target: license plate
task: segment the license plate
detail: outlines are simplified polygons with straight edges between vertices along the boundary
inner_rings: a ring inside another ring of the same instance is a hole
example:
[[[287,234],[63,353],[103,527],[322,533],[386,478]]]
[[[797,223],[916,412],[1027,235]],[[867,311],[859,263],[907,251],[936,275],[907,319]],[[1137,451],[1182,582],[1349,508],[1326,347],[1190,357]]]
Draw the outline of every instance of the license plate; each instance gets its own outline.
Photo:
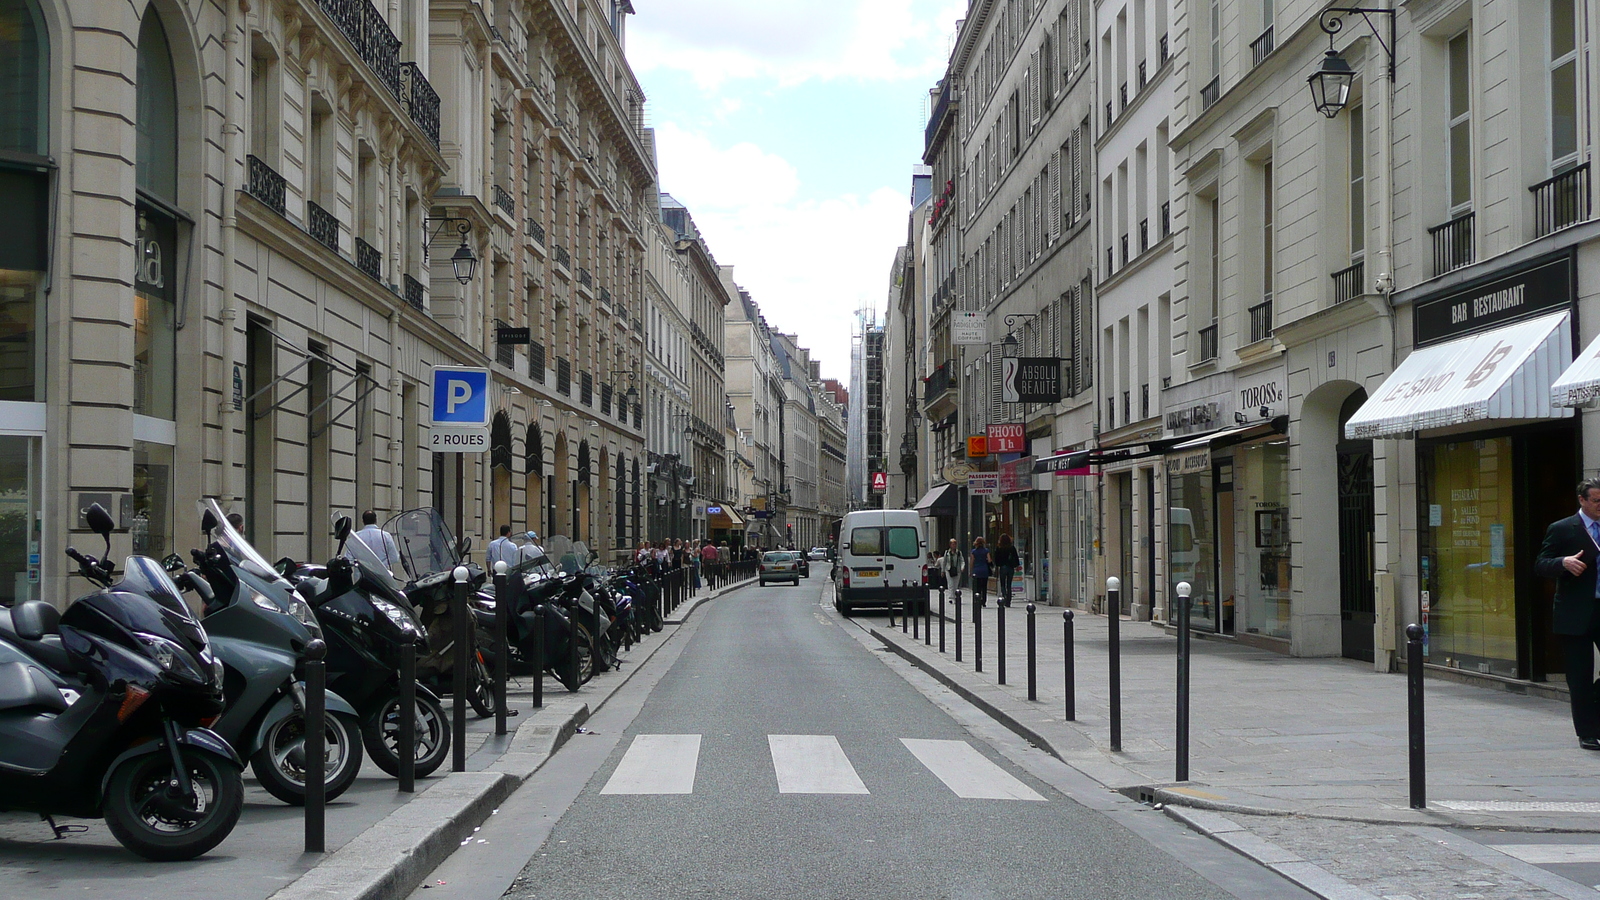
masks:
[[[864,577],[879,577],[882,572],[878,569],[857,569],[855,571],[857,576]]]

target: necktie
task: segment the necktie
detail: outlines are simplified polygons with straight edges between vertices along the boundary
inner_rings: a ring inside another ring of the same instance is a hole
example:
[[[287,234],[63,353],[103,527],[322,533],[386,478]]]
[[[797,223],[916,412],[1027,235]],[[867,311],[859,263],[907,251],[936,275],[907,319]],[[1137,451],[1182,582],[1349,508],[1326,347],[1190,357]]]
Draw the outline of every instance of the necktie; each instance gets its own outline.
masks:
[[[1592,538],[1597,544],[1600,544],[1600,521],[1591,521],[1589,524],[1589,531]]]

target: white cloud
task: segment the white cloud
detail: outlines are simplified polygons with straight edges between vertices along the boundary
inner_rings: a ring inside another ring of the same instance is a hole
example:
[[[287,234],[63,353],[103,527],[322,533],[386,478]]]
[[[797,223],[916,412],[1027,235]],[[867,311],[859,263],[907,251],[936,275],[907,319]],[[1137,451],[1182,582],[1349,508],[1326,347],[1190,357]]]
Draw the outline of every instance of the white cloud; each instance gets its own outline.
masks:
[[[850,337],[856,311],[863,305],[884,310],[895,249],[905,240],[910,203],[905,192],[884,187],[865,196],[845,195],[814,201],[797,199],[798,177],[786,160],[746,142],[721,150],[707,137],[667,125],[657,131],[662,188],[686,205],[719,263],[735,267],[735,279],[760,305],[770,325],[782,331],[797,333],[830,378],[848,379]]]
[[[639,4],[640,14],[630,26],[628,56],[635,70],[672,69],[688,72],[702,87],[716,87],[729,80],[752,79],[791,85],[814,79],[914,80],[934,82],[943,73],[954,25],[967,6],[959,0],[808,0],[804,3],[750,3],[746,0],[654,0]]]

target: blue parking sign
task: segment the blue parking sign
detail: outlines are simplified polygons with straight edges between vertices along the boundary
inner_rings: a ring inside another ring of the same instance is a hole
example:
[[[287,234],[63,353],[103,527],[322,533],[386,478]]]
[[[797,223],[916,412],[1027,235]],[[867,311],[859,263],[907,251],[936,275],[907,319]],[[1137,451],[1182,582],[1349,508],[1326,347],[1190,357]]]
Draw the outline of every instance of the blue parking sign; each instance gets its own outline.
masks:
[[[488,396],[489,374],[487,369],[479,368],[438,366],[433,369],[432,412],[432,423],[444,425],[487,425],[490,417]]]

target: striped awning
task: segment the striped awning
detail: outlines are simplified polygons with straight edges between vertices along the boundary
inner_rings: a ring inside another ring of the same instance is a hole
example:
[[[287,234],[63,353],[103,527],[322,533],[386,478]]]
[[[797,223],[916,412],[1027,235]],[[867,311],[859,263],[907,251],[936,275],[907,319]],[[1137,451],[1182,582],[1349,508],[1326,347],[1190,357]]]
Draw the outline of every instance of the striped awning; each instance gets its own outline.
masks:
[[[1573,411],[1553,405],[1550,386],[1571,360],[1571,330],[1568,313],[1563,311],[1511,324],[1441,344],[1415,349],[1345,425],[1345,437],[1355,439],[1398,437],[1422,430],[1487,420],[1512,420],[1569,417]]]
[[[1595,338],[1551,386],[1551,402],[1558,407],[1577,407],[1592,406],[1600,401],[1600,338]]]

